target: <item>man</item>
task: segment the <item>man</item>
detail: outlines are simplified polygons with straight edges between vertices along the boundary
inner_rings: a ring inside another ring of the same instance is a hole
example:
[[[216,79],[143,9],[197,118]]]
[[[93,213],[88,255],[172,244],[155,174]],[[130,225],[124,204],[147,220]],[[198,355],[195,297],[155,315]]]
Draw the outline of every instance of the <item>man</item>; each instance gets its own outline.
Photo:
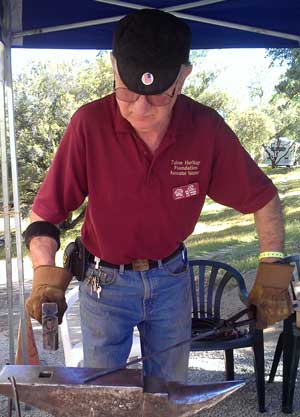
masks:
[[[254,213],[263,261],[272,262],[282,257],[284,234],[279,200],[275,186],[260,170],[239,143],[235,135],[215,111],[181,95],[183,85],[192,68],[189,62],[191,36],[189,28],[183,21],[163,11],[144,9],[125,17],[117,24],[113,41],[112,62],[114,73],[114,93],[81,107],[72,118],[55,156],[54,160],[34,202],[31,217],[32,223],[26,231],[26,238],[34,269],[33,289],[27,304],[31,316],[41,320],[41,302],[54,301],[58,303],[60,321],[66,307],[64,293],[72,276],[67,271],[55,266],[55,253],[59,245],[58,229],[54,225],[60,223],[88,197],[88,204],[82,231],[82,241],[88,253],[84,280],[80,283],[80,302],[85,366],[108,368],[124,364],[130,351],[133,327],[139,326],[143,356],[162,349],[190,337],[191,304],[189,271],[183,242],[192,232],[200,214],[206,195],[221,203],[245,213]],[[145,375],[159,376],[169,380],[185,381],[190,347],[186,345],[157,356],[144,362]],[[252,294],[252,302],[258,305],[268,299],[267,293],[262,296],[261,277],[257,286],[260,294]],[[272,292],[272,308],[276,310],[277,293]],[[286,308],[286,297],[280,298]]]

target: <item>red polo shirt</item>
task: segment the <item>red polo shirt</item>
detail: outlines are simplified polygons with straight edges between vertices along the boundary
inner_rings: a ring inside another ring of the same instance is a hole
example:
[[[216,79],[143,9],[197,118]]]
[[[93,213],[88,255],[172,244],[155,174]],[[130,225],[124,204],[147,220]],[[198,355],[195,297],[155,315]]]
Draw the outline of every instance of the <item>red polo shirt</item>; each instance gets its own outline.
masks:
[[[137,137],[131,125],[121,115],[113,94],[81,107],[73,116],[58,149],[48,173],[34,201],[33,211],[49,222],[60,223],[88,197],[88,205],[82,231],[83,242],[89,251],[100,258],[115,264],[128,263],[135,259],[159,259],[167,256],[192,233],[207,194],[215,201],[244,213],[255,212],[271,200],[276,193],[276,189],[240,144],[237,138],[217,112],[182,95],[178,97],[169,127],[159,147],[153,157],[143,141]]]

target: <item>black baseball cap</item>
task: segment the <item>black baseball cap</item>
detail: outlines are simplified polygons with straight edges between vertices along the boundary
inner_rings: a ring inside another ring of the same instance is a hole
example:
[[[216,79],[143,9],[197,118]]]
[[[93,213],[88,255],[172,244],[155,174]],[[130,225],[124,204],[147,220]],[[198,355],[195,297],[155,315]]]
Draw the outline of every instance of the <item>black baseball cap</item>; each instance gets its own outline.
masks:
[[[126,16],[117,23],[113,38],[113,54],[116,59],[119,74],[121,79],[127,88],[139,94],[146,95],[160,94],[167,90],[175,81],[180,71],[181,65],[189,62],[189,56],[191,41],[191,32],[189,26],[182,20],[171,14],[155,9],[143,9]]]

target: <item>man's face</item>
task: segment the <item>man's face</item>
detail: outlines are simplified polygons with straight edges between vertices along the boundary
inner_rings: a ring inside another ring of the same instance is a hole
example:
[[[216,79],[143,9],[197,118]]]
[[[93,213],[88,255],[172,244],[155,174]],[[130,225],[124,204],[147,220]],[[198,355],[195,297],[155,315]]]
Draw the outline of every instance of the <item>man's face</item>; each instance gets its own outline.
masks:
[[[177,95],[181,93],[184,81],[191,71],[192,67],[183,67],[177,79],[169,89],[163,93],[170,96],[174,95],[166,106],[155,106],[149,103],[146,96],[140,95],[136,101],[129,103],[116,98],[122,115],[133,127],[138,132],[147,132],[156,131],[166,126],[169,122],[172,112],[173,107],[176,101]],[[116,69],[115,70],[115,88],[126,87],[120,78]]]

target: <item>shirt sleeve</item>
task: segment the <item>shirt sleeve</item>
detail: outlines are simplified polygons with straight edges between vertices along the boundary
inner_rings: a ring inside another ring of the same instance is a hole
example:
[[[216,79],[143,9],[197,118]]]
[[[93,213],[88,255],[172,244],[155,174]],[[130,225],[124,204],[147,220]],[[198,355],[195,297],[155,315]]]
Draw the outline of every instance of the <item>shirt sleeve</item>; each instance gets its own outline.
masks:
[[[213,164],[208,193],[209,197],[215,201],[223,205],[234,208],[242,213],[253,213],[263,207],[277,194],[277,190],[273,183],[262,171],[240,143],[236,135],[219,115],[217,115]]]
[[[55,155],[50,167],[33,203],[32,210],[44,219],[52,223],[56,224],[60,223],[67,218],[69,213],[77,208],[81,205],[88,193],[88,187],[86,169],[86,151],[84,129],[80,122],[80,117],[75,113],[68,126]]]

